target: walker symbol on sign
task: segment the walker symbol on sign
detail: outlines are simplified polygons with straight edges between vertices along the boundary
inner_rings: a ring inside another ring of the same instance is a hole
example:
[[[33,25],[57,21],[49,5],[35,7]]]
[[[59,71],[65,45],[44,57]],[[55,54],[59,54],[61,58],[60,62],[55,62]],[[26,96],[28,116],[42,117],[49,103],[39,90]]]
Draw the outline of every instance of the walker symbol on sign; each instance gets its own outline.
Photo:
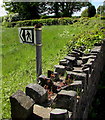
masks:
[[[19,28],[19,32],[20,42],[23,43],[28,43],[35,44],[35,32],[34,28],[26,28],[22,27],[24,28]]]

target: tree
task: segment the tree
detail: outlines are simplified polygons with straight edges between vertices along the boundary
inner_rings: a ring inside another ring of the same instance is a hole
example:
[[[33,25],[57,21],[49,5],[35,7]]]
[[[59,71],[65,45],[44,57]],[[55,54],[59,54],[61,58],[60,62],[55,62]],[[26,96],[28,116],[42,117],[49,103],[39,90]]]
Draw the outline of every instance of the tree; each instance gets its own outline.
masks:
[[[92,5],[88,7],[88,17],[94,17],[96,13],[96,11],[95,6]]]
[[[80,11],[82,7],[87,6],[88,6],[92,3],[86,2],[51,2],[49,3],[48,4],[48,10],[46,11],[50,11],[47,13],[54,13],[55,15],[55,17],[71,17],[74,12]]]
[[[31,19],[40,18],[39,11],[39,3],[35,2],[37,3],[27,2],[5,2],[4,6],[6,10],[10,13],[19,13],[19,16],[23,19]]]
[[[104,1],[102,6],[99,6],[97,9],[97,14],[101,14],[101,15],[105,16],[105,1]]]
[[[81,14],[82,17],[88,17],[88,8],[84,10]]]
[[[96,13],[96,10],[94,6],[92,5],[91,5],[81,13],[82,18],[83,17],[94,17]]]
[[[71,17],[73,13],[78,11],[82,9],[81,8],[85,6],[89,6],[91,4],[88,2],[5,2],[4,6],[6,10],[10,13],[12,12],[13,13],[18,13],[21,19],[36,19],[40,18],[41,15],[44,14],[46,15],[54,13],[55,15],[55,17]]]

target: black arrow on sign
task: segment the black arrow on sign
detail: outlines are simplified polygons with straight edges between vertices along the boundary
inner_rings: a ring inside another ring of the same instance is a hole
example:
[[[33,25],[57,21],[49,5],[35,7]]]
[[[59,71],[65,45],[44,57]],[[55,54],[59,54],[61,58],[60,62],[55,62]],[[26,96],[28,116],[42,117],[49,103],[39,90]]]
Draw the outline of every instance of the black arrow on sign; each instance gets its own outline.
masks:
[[[26,30],[22,29],[20,31],[20,37],[23,42],[26,42],[25,31]]]

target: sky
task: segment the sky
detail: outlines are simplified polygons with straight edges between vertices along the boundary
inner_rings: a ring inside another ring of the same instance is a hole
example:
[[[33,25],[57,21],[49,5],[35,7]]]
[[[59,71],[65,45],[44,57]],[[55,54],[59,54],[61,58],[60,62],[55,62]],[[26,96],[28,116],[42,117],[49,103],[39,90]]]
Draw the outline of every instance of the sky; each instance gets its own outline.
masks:
[[[97,9],[99,5],[103,5],[102,4],[105,0],[89,0],[92,4],[93,5],[94,5],[96,9]],[[3,16],[5,16],[7,14],[7,10],[6,12],[5,9],[1,7],[3,3],[3,0],[0,0],[0,17]],[[82,8],[80,12],[74,13],[73,16],[77,16],[81,15],[81,12],[86,8]]]

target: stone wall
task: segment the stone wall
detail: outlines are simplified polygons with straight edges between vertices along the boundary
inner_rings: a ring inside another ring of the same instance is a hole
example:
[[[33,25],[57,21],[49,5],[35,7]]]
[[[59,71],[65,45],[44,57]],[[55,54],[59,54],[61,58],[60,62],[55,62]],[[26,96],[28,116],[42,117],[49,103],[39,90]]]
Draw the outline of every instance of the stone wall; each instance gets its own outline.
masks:
[[[11,107],[11,116],[13,120],[41,120],[45,119],[52,120],[86,120],[88,116],[88,111],[94,97],[96,93],[98,84],[100,78],[101,72],[102,71],[105,64],[105,43],[101,43],[103,44],[95,46],[94,47],[89,54],[86,54],[79,50],[74,50],[70,53],[62,60],[60,60],[59,65],[54,66],[55,70],[53,71],[48,70],[48,74],[47,76],[43,75],[40,75],[38,79],[38,84],[34,84],[32,83],[26,86],[26,94],[19,90],[10,97]]]

